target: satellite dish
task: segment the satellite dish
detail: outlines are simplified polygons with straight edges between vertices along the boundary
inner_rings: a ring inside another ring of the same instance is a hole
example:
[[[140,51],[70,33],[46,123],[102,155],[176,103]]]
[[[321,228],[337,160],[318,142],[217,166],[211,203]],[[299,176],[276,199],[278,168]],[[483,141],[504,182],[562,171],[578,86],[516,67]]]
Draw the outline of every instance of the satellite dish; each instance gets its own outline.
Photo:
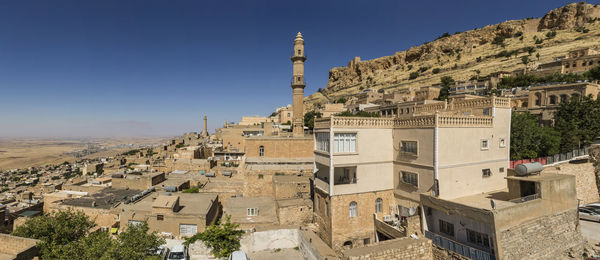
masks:
[[[416,209],[414,207],[410,207],[409,212],[409,216],[412,216],[416,213]]]

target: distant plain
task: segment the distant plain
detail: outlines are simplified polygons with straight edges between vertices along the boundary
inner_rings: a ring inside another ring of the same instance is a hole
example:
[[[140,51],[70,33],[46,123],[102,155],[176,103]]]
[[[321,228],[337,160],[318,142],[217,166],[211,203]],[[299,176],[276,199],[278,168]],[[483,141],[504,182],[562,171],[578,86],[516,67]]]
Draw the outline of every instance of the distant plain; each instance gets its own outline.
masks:
[[[58,164],[67,161],[74,161],[79,159],[65,154],[71,152],[85,149],[91,144],[102,146],[115,146],[121,144],[160,144],[166,141],[167,138],[158,137],[154,138],[134,138],[89,138],[67,139],[33,138],[0,138],[0,170],[4,170],[18,168],[25,168],[33,166],[42,166],[48,164]],[[115,148],[88,155],[82,158],[108,157],[130,149],[128,148]]]

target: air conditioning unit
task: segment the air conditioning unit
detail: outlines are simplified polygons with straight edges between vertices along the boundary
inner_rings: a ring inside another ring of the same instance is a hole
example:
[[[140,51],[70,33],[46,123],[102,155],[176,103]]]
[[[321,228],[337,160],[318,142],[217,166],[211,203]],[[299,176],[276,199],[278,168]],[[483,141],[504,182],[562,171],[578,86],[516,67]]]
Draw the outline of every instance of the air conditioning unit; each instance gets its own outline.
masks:
[[[393,220],[393,219],[392,215],[384,215],[384,222],[392,222]]]

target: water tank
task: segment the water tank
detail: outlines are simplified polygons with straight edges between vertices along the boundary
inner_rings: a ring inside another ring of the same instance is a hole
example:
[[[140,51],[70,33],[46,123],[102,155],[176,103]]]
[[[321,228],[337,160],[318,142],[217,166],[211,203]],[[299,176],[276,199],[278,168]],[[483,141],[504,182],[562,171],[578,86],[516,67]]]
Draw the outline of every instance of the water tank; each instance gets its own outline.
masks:
[[[230,176],[231,177],[232,176],[232,172],[230,171],[223,171],[222,174],[224,176]]]
[[[168,192],[176,192],[177,190],[177,186],[164,186],[164,190]]]
[[[208,177],[215,177],[215,172],[207,172],[205,176]]]
[[[539,162],[536,162],[532,163],[526,163],[515,166],[515,171],[516,175],[521,176],[536,174],[541,172],[543,168],[542,164],[538,163]]]

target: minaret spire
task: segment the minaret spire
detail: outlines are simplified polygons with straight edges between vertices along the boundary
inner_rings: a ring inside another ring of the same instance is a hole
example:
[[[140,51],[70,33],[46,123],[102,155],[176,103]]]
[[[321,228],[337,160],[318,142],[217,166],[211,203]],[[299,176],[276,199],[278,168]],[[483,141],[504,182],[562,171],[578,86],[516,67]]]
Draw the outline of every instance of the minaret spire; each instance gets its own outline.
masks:
[[[303,108],[304,90],[305,86],[304,77],[304,62],[306,58],[304,54],[304,42],[302,34],[299,31],[295,37],[293,50],[294,52],[290,60],[293,62],[293,76],[291,86],[293,90],[293,137],[304,137],[304,127],[303,123],[304,119],[303,117],[304,113]]]

